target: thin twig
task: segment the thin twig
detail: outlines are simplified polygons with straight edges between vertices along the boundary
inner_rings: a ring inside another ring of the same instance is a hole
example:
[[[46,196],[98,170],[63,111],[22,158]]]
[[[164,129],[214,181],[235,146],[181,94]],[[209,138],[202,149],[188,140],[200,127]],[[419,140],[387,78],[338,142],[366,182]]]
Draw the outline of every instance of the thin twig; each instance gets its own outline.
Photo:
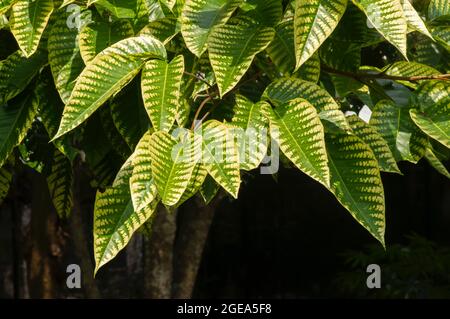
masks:
[[[191,130],[194,130],[196,127],[196,123],[199,116],[201,112],[207,103],[212,100],[212,98],[211,96],[207,96],[202,102],[197,110],[192,123]]]

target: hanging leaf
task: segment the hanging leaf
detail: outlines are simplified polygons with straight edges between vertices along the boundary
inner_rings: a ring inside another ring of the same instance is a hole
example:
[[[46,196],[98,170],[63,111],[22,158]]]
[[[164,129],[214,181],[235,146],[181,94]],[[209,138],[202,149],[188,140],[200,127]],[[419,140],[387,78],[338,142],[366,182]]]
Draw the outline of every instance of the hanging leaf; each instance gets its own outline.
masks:
[[[319,48],[332,33],[337,26],[345,11],[347,6],[348,0],[296,0],[295,5],[294,32],[295,36],[296,70],[302,66]]]
[[[119,91],[137,75],[147,60],[151,58],[155,58],[166,59],[166,52],[162,43],[155,39],[148,36],[141,36],[123,40],[104,50],[83,70],[78,79],[71,96],[66,105],[58,133],[53,139],[55,139],[67,133],[75,128],[83,122],[114,94]]]
[[[333,124],[337,127],[345,131],[350,131],[351,129],[346,121],[344,113],[340,109],[340,107],[327,91],[316,84],[299,79],[293,78],[283,78],[273,81],[266,89],[263,96],[276,105],[284,104],[296,98],[303,98],[313,105],[317,110],[321,119]]]
[[[57,19],[51,28],[48,41],[49,61],[56,87],[64,103],[67,103],[80,73],[81,73],[85,66],[81,56],[78,44],[78,29],[75,27],[68,27],[67,22],[71,14],[71,11],[62,10]],[[90,11],[85,11],[80,13],[80,22],[88,19],[90,15]]]
[[[201,163],[197,163],[193,171],[189,182],[186,188],[186,189],[177,205],[178,206],[179,206],[188,200],[200,191],[205,180],[208,175],[208,173],[205,166]]]
[[[297,98],[279,106],[272,110],[269,106],[265,106],[264,111],[270,120],[270,132],[271,136],[278,144],[280,148],[289,160],[303,172],[327,187],[330,185],[330,179],[324,135],[324,129],[316,110],[309,102],[301,98]]]
[[[39,45],[41,37],[46,27],[54,8],[52,0],[39,0],[35,1],[23,0],[18,0],[12,7],[11,17],[10,19],[11,31],[16,39],[22,51],[26,57],[29,57],[35,53]]]
[[[49,189],[51,199],[58,215],[62,219],[68,218],[71,214],[73,204],[72,199],[72,186],[73,176],[71,163],[59,150],[55,149],[53,160],[51,167],[51,172],[47,178],[47,182]]]
[[[142,91],[144,104],[149,117],[155,129],[168,132],[172,127],[175,121],[180,102],[181,94],[181,83],[184,71],[184,58],[180,55],[175,58],[169,63],[162,60],[152,60],[147,62],[144,67],[142,74]]]
[[[327,146],[331,176],[331,185],[330,189],[339,201],[352,215],[361,225],[369,231],[372,236],[385,245],[384,237],[385,229],[385,203],[384,192],[377,161],[369,146],[355,136],[341,134],[343,135],[327,135]]]
[[[140,35],[150,35],[154,37],[165,44],[171,41],[180,31],[180,26],[176,18],[170,16],[152,22],[140,31]]]
[[[202,129],[203,142],[202,149],[203,149],[202,162],[205,166],[210,176],[222,187],[235,198],[237,198],[241,181],[240,175],[239,156],[237,145],[229,129],[226,125],[215,120],[211,120],[203,124]]]
[[[250,20],[238,20],[236,24],[229,24],[216,27],[208,40],[209,56],[219,89],[221,97],[234,88],[247,71],[251,64],[255,56],[266,48],[274,37],[274,31],[272,28],[255,26],[254,22]]]
[[[208,39],[215,26],[225,24],[226,22],[234,11],[242,2],[242,0],[186,0],[186,2],[182,12],[181,21],[181,32],[188,48],[194,54],[199,57],[206,51],[207,47]]]
[[[394,157],[387,143],[379,133],[372,127],[356,116],[351,116],[347,118],[347,119],[355,135],[358,137],[370,147],[378,161],[379,165],[381,171],[393,173],[401,173],[398,167]]]
[[[258,168],[267,153],[268,145],[268,122],[263,112],[263,106],[264,102],[254,104],[243,96],[237,95],[236,98],[236,104],[234,108],[234,115],[230,124],[237,129],[230,129],[236,138],[239,151],[240,161],[240,168],[249,171]]]
[[[34,95],[25,95],[17,98],[14,102],[6,106],[0,106],[0,166],[1,168],[15,147],[22,142],[32,124],[37,112],[38,103]]]
[[[260,24],[271,27],[275,26],[279,21],[282,15],[283,8],[282,1],[276,0],[247,0],[240,6],[244,11],[246,16],[250,17]]]
[[[373,111],[370,121],[370,125],[375,128],[378,132],[387,142],[397,162],[398,161],[405,160],[416,163],[422,158],[425,153],[428,144],[428,140],[420,131],[410,118],[409,113],[409,109],[404,107],[400,107],[396,105],[391,101],[383,100],[376,105]]]
[[[411,109],[410,113],[413,120],[420,129],[428,135],[441,143],[450,149],[450,85],[441,81],[429,81],[420,86],[417,91],[418,97],[418,102],[420,109]]]
[[[155,210],[158,203],[157,201],[152,202],[151,205],[140,211],[134,212],[129,187],[129,179],[132,173],[131,159],[124,164],[113,185],[104,192],[97,192],[95,203],[94,216],[94,252],[96,265],[94,274],[104,265],[111,260],[127,245],[135,231],[141,227],[152,215]]]
[[[133,171],[130,180],[130,187],[134,210],[139,211],[151,204],[155,199],[157,195],[157,191],[156,186],[152,177],[151,162],[151,133],[147,132],[142,138],[136,148],[132,161]]]
[[[93,22],[88,24],[82,28],[79,37],[79,42],[80,52],[84,62],[87,65],[94,59],[97,54],[119,41],[134,35],[133,27],[129,21],[118,20],[112,23],[109,23],[102,21]]]
[[[367,16],[368,20],[373,28],[375,28],[389,42],[399,49],[405,58],[407,58],[407,21],[403,11],[401,0],[353,0],[353,3],[361,9]]]
[[[34,77],[46,63],[46,55],[44,51],[39,51],[30,58],[26,59],[21,51],[16,51],[0,64],[0,105],[4,104],[11,99],[15,97],[24,90]]]
[[[111,107],[111,115],[114,123],[117,129],[131,149],[135,149],[142,136],[150,129],[150,123],[142,100],[142,96],[140,88],[140,79],[136,78],[123,90],[116,95],[112,100],[110,105]]]
[[[433,38],[428,29],[425,23],[420,16],[411,3],[410,0],[401,0],[402,5],[405,17],[407,21],[408,26],[413,30],[418,31],[432,39],[434,39]]]
[[[425,154],[425,157],[426,159],[432,167],[436,169],[437,172],[450,179],[450,174],[446,167],[444,165],[440,160],[434,153],[432,149],[428,148]]]
[[[182,137],[183,141],[178,141],[166,132],[159,132],[153,134],[151,138],[149,151],[150,155],[152,175],[157,189],[164,205],[171,206],[176,205],[180,200],[188,185],[195,167],[199,159],[201,143],[200,136],[188,133]]]

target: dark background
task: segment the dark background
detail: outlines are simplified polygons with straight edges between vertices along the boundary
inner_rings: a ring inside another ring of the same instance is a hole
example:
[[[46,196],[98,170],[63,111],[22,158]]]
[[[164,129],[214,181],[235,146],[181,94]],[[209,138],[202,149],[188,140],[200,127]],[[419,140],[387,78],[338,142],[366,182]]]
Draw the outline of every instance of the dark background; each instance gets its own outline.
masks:
[[[360,285],[365,285],[366,268],[347,264],[342,253],[350,249],[356,254],[367,252],[366,246],[370,244],[381,247],[324,188],[297,170],[282,169],[275,180],[273,176],[254,174],[245,175],[239,200],[223,199],[216,210],[203,255],[193,294],[194,298],[293,298],[364,297],[355,292],[342,292],[336,279],[341,272],[355,272],[362,277]],[[148,257],[145,250],[151,240],[140,234],[135,235],[128,248],[102,269],[94,281],[91,274],[84,274],[82,289],[70,290],[66,288],[66,266],[72,263],[80,264],[83,270],[92,268],[92,208],[95,191],[81,183],[76,190],[79,200],[69,222],[60,222],[50,205],[45,179],[34,173],[26,172],[16,178],[10,194],[0,211],[0,298],[80,298],[84,297],[103,298],[140,298],[148,296]],[[415,233],[445,249],[450,247],[450,187],[447,179],[437,173],[425,161],[416,166],[405,163],[400,166],[405,176],[383,174],[386,197],[387,230],[386,239],[388,250],[396,244],[409,245],[407,235]],[[393,285],[385,275],[382,289]],[[180,209],[180,217],[185,212]],[[422,285],[420,281],[413,285]]]

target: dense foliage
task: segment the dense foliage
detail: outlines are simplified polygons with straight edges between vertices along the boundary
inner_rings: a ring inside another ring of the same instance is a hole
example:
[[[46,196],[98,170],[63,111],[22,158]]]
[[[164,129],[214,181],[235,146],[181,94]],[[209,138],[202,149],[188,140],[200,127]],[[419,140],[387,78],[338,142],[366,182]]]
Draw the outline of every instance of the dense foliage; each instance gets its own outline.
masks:
[[[6,196],[17,164],[23,163],[45,175],[55,208],[62,219],[70,216],[73,200],[73,166],[81,160],[92,172],[92,185],[98,189],[94,214],[94,252],[97,270],[117,255],[127,244],[134,232],[142,227],[151,228],[152,213],[161,205],[172,211],[194,196],[202,196],[208,204],[222,190],[237,199],[241,183],[249,174],[276,173],[278,155],[282,165],[298,168],[328,189],[356,220],[384,245],[385,219],[385,198],[380,172],[401,174],[397,163],[401,161],[417,162],[424,158],[441,173],[450,178],[444,163],[450,155],[450,1],[366,0],[130,0],[116,1],[0,0],[0,200]]]

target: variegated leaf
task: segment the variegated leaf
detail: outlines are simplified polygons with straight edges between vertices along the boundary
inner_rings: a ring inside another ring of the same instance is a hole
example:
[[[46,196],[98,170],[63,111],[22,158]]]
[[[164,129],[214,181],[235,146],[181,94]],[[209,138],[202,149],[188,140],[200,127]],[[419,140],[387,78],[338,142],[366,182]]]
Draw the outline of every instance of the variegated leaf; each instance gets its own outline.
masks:
[[[166,59],[166,50],[161,42],[149,36],[141,36],[122,40],[98,54],[95,58],[83,71],[80,75],[64,111],[62,120],[57,135],[53,138],[55,139],[67,133],[75,128],[83,122],[114,94],[119,91],[137,75],[147,60],[151,58]]]
[[[188,200],[200,191],[205,180],[208,175],[208,173],[205,166],[201,163],[197,163],[193,171],[189,182],[184,193],[177,205],[178,206],[179,206]]]
[[[433,39],[433,38],[428,29],[425,23],[420,16],[411,3],[410,0],[401,0],[402,5],[405,17],[407,21],[409,27],[413,30],[418,31],[427,36]]]
[[[68,218],[71,214],[73,204],[72,199],[72,186],[73,176],[71,163],[59,150],[55,149],[53,160],[50,173],[47,177],[47,182],[51,198],[54,206],[59,217],[63,219]]]
[[[387,143],[379,133],[372,127],[362,120],[357,116],[351,116],[347,118],[347,120],[352,128],[354,134],[358,137],[370,147],[378,161],[381,172],[382,171],[394,173],[401,173],[398,167],[394,157]]]
[[[428,19],[433,20],[441,17],[450,16],[450,2],[447,0],[431,0],[429,4],[428,11]]]
[[[418,98],[417,98],[420,109],[411,109],[410,112],[412,119],[421,130],[450,149],[450,85],[442,81],[429,81],[420,86],[417,91]]]
[[[129,159],[119,173],[113,185],[104,192],[97,192],[95,203],[94,216],[94,254],[96,263],[95,274],[104,265],[115,257],[127,244],[136,230],[144,224],[152,215],[159,201],[155,201],[141,211],[135,212],[133,206],[130,194],[129,181],[133,168]]]
[[[235,10],[242,2],[242,0],[186,0],[182,13],[181,20],[181,32],[187,46],[192,53],[199,57],[206,51],[207,47],[208,39],[215,26],[225,24]]]
[[[24,90],[34,77],[46,63],[46,55],[44,51],[40,50],[31,57],[27,59],[21,51],[16,51],[0,64],[0,105],[4,104],[9,100],[15,97]]]
[[[291,77],[292,78],[281,78],[271,83],[265,90],[263,97],[269,100],[276,105],[284,104],[296,98],[303,98],[313,105],[317,110],[321,119],[333,124],[344,131],[351,131],[344,114],[340,109],[340,107],[327,91],[314,83]]]
[[[88,24],[82,28],[79,37],[79,46],[81,55],[85,64],[89,64],[95,57],[100,52],[121,40],[134,35],[133,27],[129,21],[125,20],[119,20],[112,23],[109,23],[102,21],[93,22]]]
[[[252,20],[245,19],[239,19],[233,24],[228,24],[216,27],[209,37],[208,44],[208,50],[211,63],[216,79],[221,97],[234,88],[247,71],[256,55],[267,47],[274,37],[274,30],[269,27],[261,27],[255,24]]]
[[[434,153],[432,149],[428,148],[425,154],[425,157],[426,159],[432,167],[436,169],[437,172],[450,179],[450,174],[446,167],[445,166],[441,161]]]
[[[428,140],[420,131],[410,118],[408,108],[395,105],[392,101],[382,100],[374,108],[370,121],[370,125],[375,128],[378,132],[387,142],[397,162],[398,161],[405,160],[416,163],[422,158],[428,145]]]
[[[327,187],[330,185],[330,175],[326,150],[324,133],[324,129],[316,110],[309,102],[301,98],[297,98],[286,103],[278,106],[274,109],[267,105],[264,105],[264,111],[270,122],[270,132],[272,139],[276,141],[283,152],[290,161],[303,172]]]
[[[53,0],[38,0],[34,1],[24,0],[18,0],[12,7],[12,11],[10,20],[11,30],[25,56],[29,57],[35,53],[39,45],[41,37],[46,27],[54,8],[53,4]]]
[[[360,224],[370,232],[372,236],[385,245],[384,237],[385,231],[385,203],[384,192],[377,160],[374,155],[369,146],[356,136],[343,134],[341,135],[327,135],[327,146],[331,176],[331,185],[330,189],[339,201],[352,215]]]
[[[385,67],[382,71],[385,74],[391,76],[411,77],[418,76],[431,76],[440,75],[441,73],[432,67],[428,65],[422,64],[415,62],[411,62],[399,61]],[[417,88],[417,84],[413,83],[410,81],[397,81],[404,85],[413,88]],[[422,80],[417,82],[423,82]]]
[[[151,132],[146,132],[138,144],[134,153],[133,160],[132,159],[133,172],[130,181],[130,187],[134,210],[139,211],[143,209],[156,199],[157,193],[156,186],[152,177],[151,162],[151,155],[150,151],[151,145]]]
[[[182,138],[182,141],[176,139],[167,133],[161,131],[153,134],[151,138],[149,151],[150,155],[152,176],[163,204],[170,206],[176,205],[180,200],[188,185],[195,167],[200,158],[201,141],[201,137],[190,132],[186,133]]]
[[[237,141],[240,159],[240,168],[249,171],[258,168],[267,153],[268,145],[268,121],[263,112],[262,105],[266,102],[262,102],[254,104],[243,96],[237,95],[236,98],[236,104],[234,108],[234,115],[230,124],[234,127],[231,130]]]
[[[169,42],[181,31],[180,26],[178,21],[175,17],[169,16],[164,18],[153,21],[140,31],[140,35],[151,35],[165,44]]]
[[[332,33],[337,26],[345,11],[347,6],[348,0],[296,0],[295,5],[294,32],[295,36],[296,70],[306,62],[319,48]]]
[[[67,22],[71,14],[71,11],[62,10],[51,28],[48,41],[49,62],[56,87],[64,103],[67,103],[74,87],[77,79],[85,66],[81,56],[78,41],[79,30],[75,27],[69,28]],[[90,17],[90,11],[84,11],[80,13],[80,21],[84,21]]]
[[[202,129],[203,143],[202,148],[203,152],[202,157],[202,162],[205,166],[210,176],[222,187],[235,198],[237,198],[241,181],[240,175],[239,156],[237,145],[229,129],[226,125],[215,120],[211,120],[203,124]]]
[[[404,13],[401,0],[353,0],[353,3],[361,9],[366,15],[371,25],[389,42],[399,49],[405,58],[407,58],[407,20]]]
[[[38,104],[35,95],[21,96],[20,99],[9,105],[0,105],[0,166],[1,168],[13,150],[15,146],[19,145],[25,137],[29,128],[30,128],[37,112]]]
[[[18,1],[19,0],[0,0],[0,15],[5,14],[11,7],[14,3]]]
[[[155,129],[168,132],[172,127],[175,121],[180,102],[181,92],[180,93],[182,79],[184,72],[184,57],[180,54],[169,63],[162,60],[152,60],[147,62],[144,67],[141,80],[143,100],[147,112],[152,124]]]

